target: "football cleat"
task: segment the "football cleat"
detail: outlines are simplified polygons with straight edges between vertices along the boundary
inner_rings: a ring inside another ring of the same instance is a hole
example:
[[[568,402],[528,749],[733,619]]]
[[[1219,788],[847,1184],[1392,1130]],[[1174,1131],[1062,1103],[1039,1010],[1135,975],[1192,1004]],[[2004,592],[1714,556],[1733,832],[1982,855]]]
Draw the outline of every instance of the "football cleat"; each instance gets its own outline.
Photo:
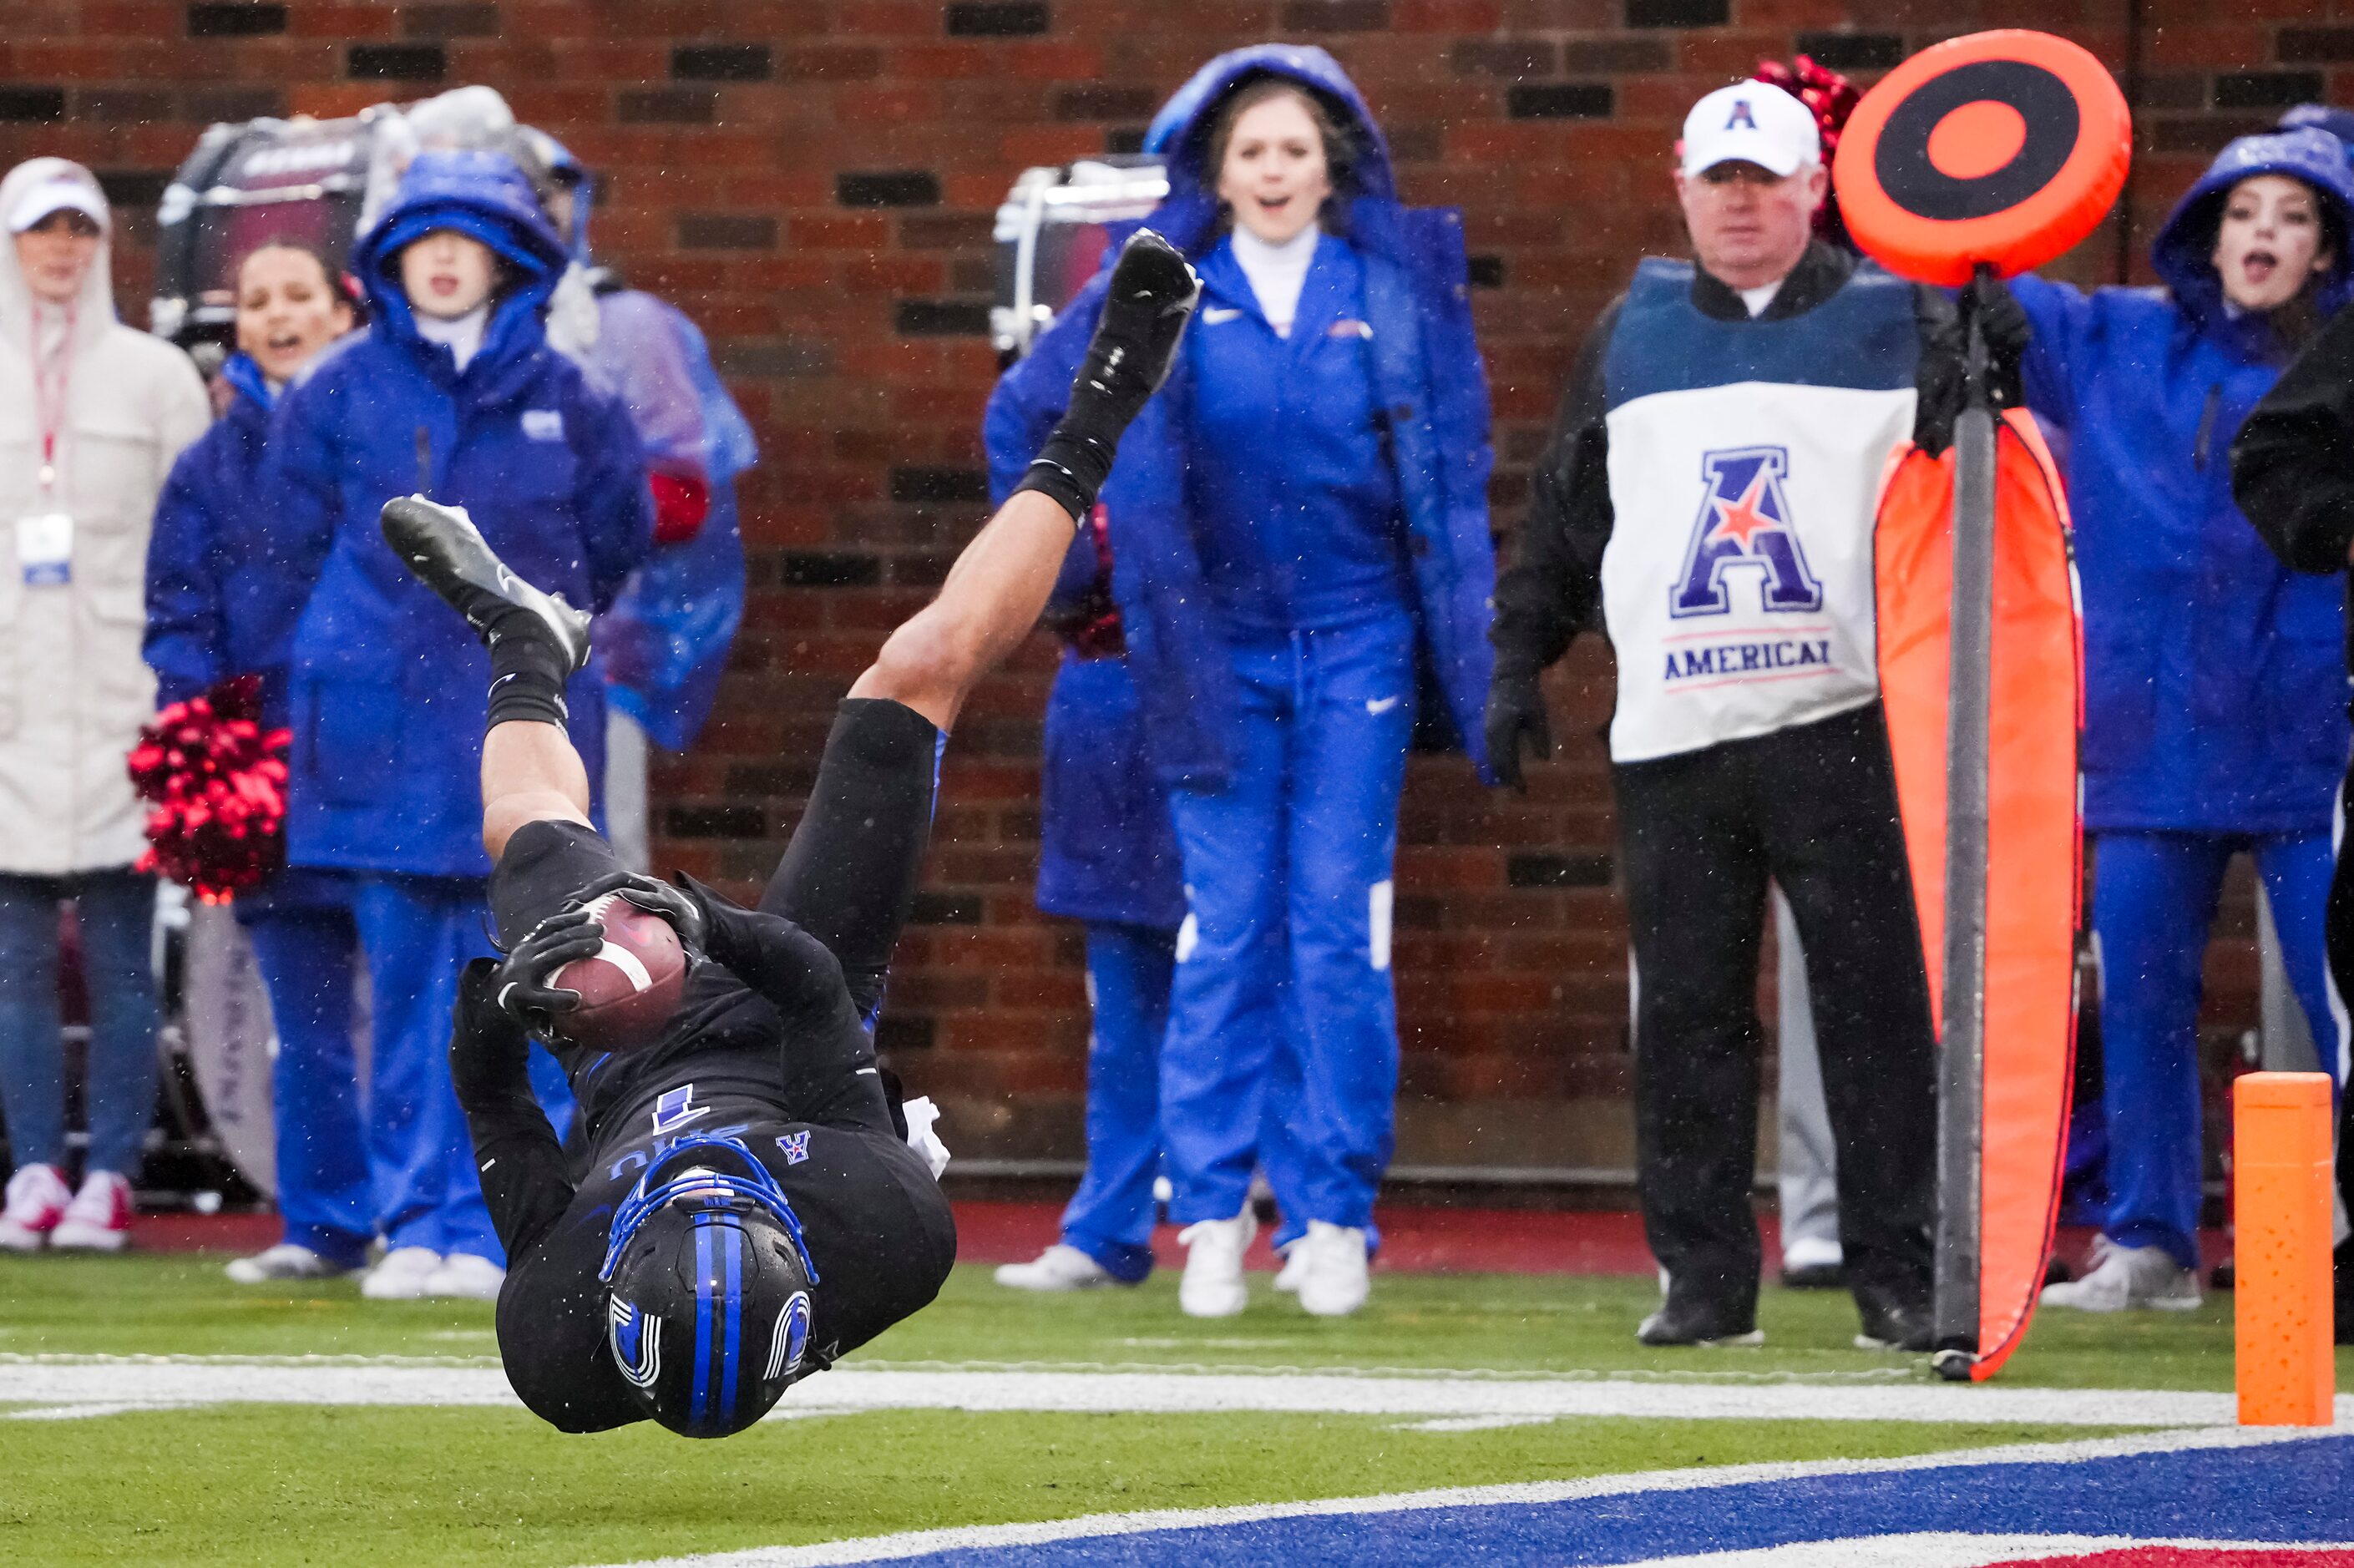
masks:
[[[1109,279],[1104,308],[1076,378],[1130,416],[1164,383],[1201,293],[1201,281],[1178,249],[1156,231],[1140,228],[1125,244]]]
[[[496,641],[510,612],[524,611],[541,622],[568,662],[568,673],[576,673],[586,665],[590,652],[590,616],[569,606],[559,594],[548,594],[518,577],[498,558],[463,508],[439,504],[419,494],[387,501],[380,513],[380,526],[386,540],[411,573],[463,616],[487,644]]]

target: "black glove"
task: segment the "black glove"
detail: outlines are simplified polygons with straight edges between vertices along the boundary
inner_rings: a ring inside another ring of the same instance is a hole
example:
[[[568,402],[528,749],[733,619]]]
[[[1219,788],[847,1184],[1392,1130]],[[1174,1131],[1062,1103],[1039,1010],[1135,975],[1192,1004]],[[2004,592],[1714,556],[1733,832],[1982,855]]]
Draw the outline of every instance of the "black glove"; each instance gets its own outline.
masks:
[[[1178,249],[1151,229],[1140,229],[1127,241],[1109,278],[1101,317],[1075,377],[1067,409],[1015,491],[1036,490],[1065,506],[1076,523],[1086,520],[1112,466],[1118,443],[1129,424],[1166,378],[1200,294],[1200,281]]]
[[[550,1033],[557,1016],[578,1007],[579,992],[550,987],[549,979],[567,963],[597,954],[604,943],[604,927],[577,904],[546,918],[520,941],[494,969],[493,999],[495,1005],[532,1034]]]
[[[582,906],[609,894],[617,894],[627,901],[666,920],[675,929],[683,947],[697,957],[705,954],[709,919],[697,894],[639,873],[620,869],[600,877],[575,895],[575,902]]]
[[[1483,726],[1490,768],[1499,784],[1526,793],[1521,762],[1521,745],[1525,738],[1531,751],[1538,759],[1550,759],[1552,749],[1549,723],[1536,673],[1500,670],[1493,676],[1486,705]]]
[[[2002,281],[1990,270],[1982,271],[1961,291],[1957,302],[1966,345],[1969,326],[1975,320],[1990,355],[1989,392],[1996,406],[2008,408],[2023,406],[2021,364],[2032,332],[2028,315]]]
[[[462,969],[454,1012],[450,1060],[453,1086],[461,1105],[481,1104],[518,1089],[528,1095],[527,1061],[530,1038],[519,1022],[497,1005],[499,963],[483,957],[472,960]]]

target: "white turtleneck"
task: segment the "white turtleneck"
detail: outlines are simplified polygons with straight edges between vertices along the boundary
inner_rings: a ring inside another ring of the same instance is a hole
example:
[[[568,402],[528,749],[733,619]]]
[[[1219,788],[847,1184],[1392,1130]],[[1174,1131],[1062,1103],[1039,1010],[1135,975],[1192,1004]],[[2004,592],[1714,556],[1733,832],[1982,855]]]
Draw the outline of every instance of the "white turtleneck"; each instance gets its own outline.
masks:
[[[1310,224],[1289,240],[1278,245],[1270,244],[1238,224],[1231,237],[1233,255],[1253,288],[1263,314],[1279,336],[1288,338],[1295,318],[1307,272],[1321,233],[1319,225]]]
[[[1754,288],[1737,291],[1744,302],[1749,316],[1754,319],[1761,315],[1772,304],[1787,278]]]
[[[490,303],[486,301],[465,314],[452,318],[436,317],[421,312],[413,313],[419,334],[427,341],[446,345],[451,349],[458,370],[462,373],[482,344],[489,314]]]

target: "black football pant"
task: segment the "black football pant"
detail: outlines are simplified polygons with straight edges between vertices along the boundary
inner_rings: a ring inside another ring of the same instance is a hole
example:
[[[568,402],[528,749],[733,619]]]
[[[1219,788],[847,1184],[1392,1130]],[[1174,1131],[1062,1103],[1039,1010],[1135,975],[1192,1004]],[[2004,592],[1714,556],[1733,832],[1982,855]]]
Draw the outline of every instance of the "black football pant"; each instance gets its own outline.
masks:
[[[1836,1156],[1840,1237],[1849,1281],[1860,1298],[1926,1305],[1930,1290],[1935,1138],[1935,1046],[1924,964],[1882,710],[1878,703],[1821,721],[1613,769],[1636,961],[1635,1078],[1638,1181],[1648,1239],[1676,1298],[1714,1301],[1744,1317],[1755,1309],[1762,1251],[1753,1209],[1762,1032],[1755,999],[1768,881],[1780,885],[1792,908],[1804,949]]]
[[[2350,766],[2337,802],[2334,839],[2336,857],[2327,906],[2325,930],[2334,1013],[2354,1003],[2354,863],[2349,853],[2346,824],[2349,802],[2354,802],[2354,766]],[[2329,1020],[2308,1020],[2323,1068],[2340,1078],[2339,1115],[2335,1172],[2341,1202],[2354,1214],[2354,1093],[2345,1093],[2346,1023],[2336,1016]],[[2336,1258],[2337,1342],[2354,1343],[2354,1237],[2338,1246]]]

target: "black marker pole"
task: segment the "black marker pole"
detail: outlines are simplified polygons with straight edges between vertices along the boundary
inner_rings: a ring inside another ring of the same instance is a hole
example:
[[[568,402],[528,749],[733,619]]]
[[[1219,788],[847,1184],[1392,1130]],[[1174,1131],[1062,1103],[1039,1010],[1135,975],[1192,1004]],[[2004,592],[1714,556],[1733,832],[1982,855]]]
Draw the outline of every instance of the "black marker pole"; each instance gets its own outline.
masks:
[[[1980,1243],[1988,803],[1988,737],[1991,698],[1996,441],[1988,347],[1973,312],[1965,353],[1967,397],[1956,422],[1950,619],[1946,883],[1938,1130],[1938,1210],[1935,1253],[1935,1366],[1948,1380],[1967,1381],[1979,1348]],[[1992,269],[1981,265],[1978,277],[1991,280]]]

